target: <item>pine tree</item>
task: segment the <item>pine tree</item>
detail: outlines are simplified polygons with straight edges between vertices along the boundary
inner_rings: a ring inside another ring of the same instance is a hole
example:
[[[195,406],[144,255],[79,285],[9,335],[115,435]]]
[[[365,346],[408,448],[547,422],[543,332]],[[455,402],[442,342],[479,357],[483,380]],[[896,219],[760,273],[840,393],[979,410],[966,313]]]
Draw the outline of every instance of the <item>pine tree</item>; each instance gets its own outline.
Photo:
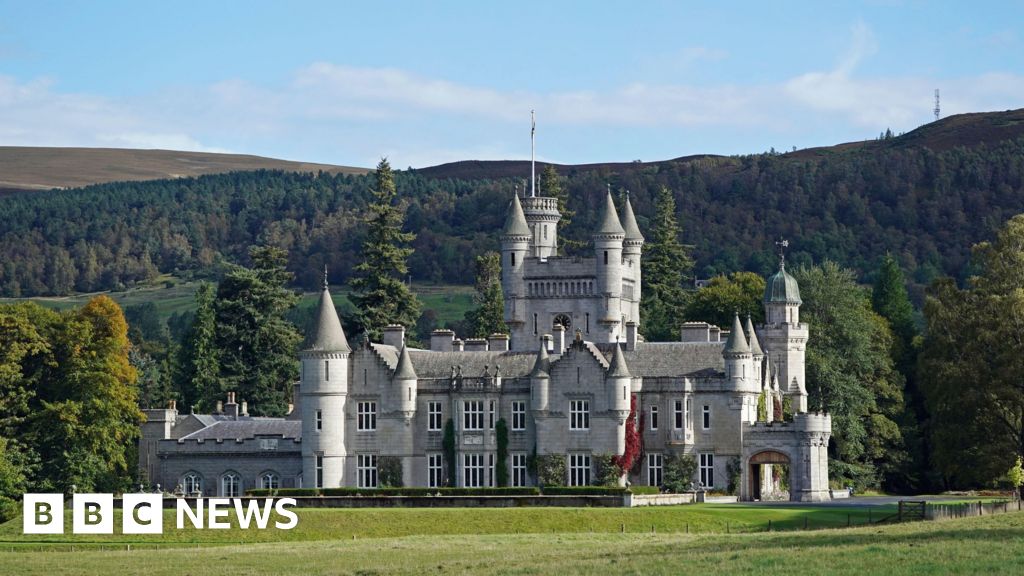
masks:
[[[224,390],[236,392],[238,400],[248,400],[251,413],[260,416],[280,416],[285,413],[292,385],[298,374],[297,349],[302,338],[294,325],[284,317],[297,303],[300,297],[286,287],[294,276],[286,270],[287,255],[283,250],[273,247],[254,247],[250,249],[253,269],[234,265],[219,284],[215,303],[216,343],[219,353],[219,366]],[[208,406],[221,397],[203,396],[204,403]]]
[[[643,278],[641,309],[641,324],[648,341],[676,339],[679,327],[685,320],[685,312],[688,296],[683,287],[685,281],[689,279],[694,263],[689,249],[679,241],[680,227],[676,217],[675,197],[667,187],[661,187],[658,192],[655,201],[655,217],[653,221],[652,238],[645,244],[642,262]]]
[[[477,257],[476,262],[476,281],[475,285],[476,293],[474,297],[476,308],[467,313],[467,319],[471,326],[474,337],[485,338],[495,333],[507,333],[507,328],[504,321],[504,306],[501,282],[500,255],[492,251]]]
[[[400,324],[410,329],[415,326],[420,315],[422,306],[403,279],[408,272],[407,260],[414,250],[407,245],[415,238],[415,234],[402,231],[404,219],[404,207],[396,201],[397,195],[391,168],[386,159],[382,159],[376,169],[373,193],[374,202],[368,206],[369,214],[365,220],[368,229],[366,239],[362,246],[362,262],[355,267],[356,276],[350,282],[354,291],[353,300],[357,308],[357,322],[363,331],[373,340],[379,340],[384,326],[391,324]]]
[[[556,198],[558,202],[557,206],[561,216],[558,225],[559,250],[563,254],[573,254],[586,245],[585,241],[569,239],[564,232],[571,223],[576,212],[568,208],[568,193],[562,184],[562,179],[553,165],[547,164],[540,175],[538,193],[544,196]]]
[[[208,283],[202,283],[196,293],[197,310],[179,351],[179,367],[178,387],[185,409],[198,404],[204,399],[219,399],[223,394],[219,378],[219,355],[215,340],[216,334],[216,317],[214,307],[216,292],[214,287]],[[209,410],[213,406],[203,406]]]

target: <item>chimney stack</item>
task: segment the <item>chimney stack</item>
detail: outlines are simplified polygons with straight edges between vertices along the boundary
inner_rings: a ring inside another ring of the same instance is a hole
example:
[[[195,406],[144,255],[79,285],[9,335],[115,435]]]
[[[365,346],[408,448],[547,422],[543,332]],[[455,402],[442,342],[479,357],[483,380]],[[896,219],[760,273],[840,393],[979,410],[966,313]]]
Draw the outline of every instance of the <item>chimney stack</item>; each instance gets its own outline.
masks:
[[[505,352],[509,350],[509,335],[505,334],[496,333],[490,335],[488,338],[488,347],[490,351]]]
[[[403,346],[405,341],[405,327],[397,324],[392,324],[383,328],[382,335],[382,343],[393,347],[400,350]]]
[[[638,338],[638,327],[637,323],[633,321],[626,322],[626,351],[632,351],[636,349]]]
[[[232,419],[237,419],[239,414],[239,407],[235,400],[235,392],[227,392],[227,401],[224,406],[226,416]]]

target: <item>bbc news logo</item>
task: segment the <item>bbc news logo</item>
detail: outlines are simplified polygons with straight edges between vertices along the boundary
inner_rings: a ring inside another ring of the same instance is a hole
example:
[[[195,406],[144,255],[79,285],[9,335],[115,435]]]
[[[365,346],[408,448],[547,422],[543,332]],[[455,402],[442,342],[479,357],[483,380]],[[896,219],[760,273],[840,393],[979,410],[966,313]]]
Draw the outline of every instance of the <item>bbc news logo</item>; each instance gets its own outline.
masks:
[[[197,529],[230,529],[232,512],[240,529],[266,529],[271,526],[278,529],[288,530],[297,527],[298,517],[291,508],[297,504],[294,498],[265,499],[213,498],[207,499],[197,498],[194,509],[186,499],[176,499],[176,528],[182,530],[188,525]],[[71,510],[73,534],[114,534],[114,494],[73,494]],[[163,498],[161,494],[123,494],[122,501],[121,527],[123,534],[162,534],[164,530]],[[64,494],[25,494],[23,502],[23,534],[64,534]]]

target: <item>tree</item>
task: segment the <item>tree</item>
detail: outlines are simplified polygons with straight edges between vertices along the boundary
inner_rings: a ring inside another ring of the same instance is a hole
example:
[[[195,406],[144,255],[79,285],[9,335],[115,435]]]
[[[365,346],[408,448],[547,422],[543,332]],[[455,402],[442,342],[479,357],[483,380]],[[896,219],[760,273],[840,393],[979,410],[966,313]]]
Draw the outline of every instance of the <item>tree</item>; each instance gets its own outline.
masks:
[[[667,455],[664,462],[663,475],[663,485],[668,493],[680,493],[690,491],[695,481],[695,477],[697,470],[697,462],[695,456],[678,453]]]
[[[735,272],[727,276],[716,276],[705,286],[697,290],[693,295],[686,310],[686,319],[692,321],[703,321],[722,327],[730,326],[735,314],[738,313],[743,317],[750,315],[755,323],[763,321],[763,306],[762,301],[765,290],[765,280],[760,275],[750,272]]]
[[[667,187],[661,187],[656,195],[652,237],[645,245],[642,263],[643,279],[641,309],[641,324],[648,340],[678,340],[677,330],[685,320],[685,310],[687,302],[687,293],[683,290],[684,281],[689,279],[694,265],[689,249],[680,242],[680,228],[676,216],[675,197]]]
[[[130,344],[127,337],[127,324],[119,306],[107,296],[97,296],[79,310],[62,314],[49,335],[53,361],[42,368],[32,413],[25,432],[41,458],[39,477],[34,484],[40,489],[67,492],[74,486],[81,492],[117,492],[128,486],[135,465],[133,454],[143,416],[137,407],[136,371],[129,361]]]
[[[476,277],[474,301],[477,307],[466,314],[466,318],[472,327],[472,336],[480,338],[484,338],[496,333],[507,333],[507,328],[504,321],[504,306],[501,282],[500,255],[492,251],[477,257],[476,262]]]
[[[1019,499],[1021,488],[1024,484],[1024,463],[1022,460],[1021,456],[1017,456],[1014,466],[1009,469],[1007,473],[1007,480],[1017,493]]]
[[[236,391],[240,400],[248,400],[251,413],[261,416],[282,416],[286,411],[292,385],[298,374],[297,349],[302,338],[294,325],[284,317],[298,302],[299,296],[285,287],[294,277],[286,269],[287,255],[283,250],[273,247],[256,246],[250,249],[253,269],[233,265],[219,284],[214,306],[216,331],[215,340],[219,353],[221,391]],[[202,398],[207,407],[220,398],[221,393]]]
[[[216,289],[210,283],[202,283],[195,294],[197,309],[179,351],[179,368],[178,385],[185,408],[199,404],[205,399],[219,399],[223,394],[219,379],[219,351],[217,347],[216,336],[217,332],[215,307]]]
[[[540,175],[538,194],[556,198],[558,210],[561,216],[557,227],[560,253],[565,254],[574,254],[586,245],[585,241],[569,239],[564,232],[572,222],[576,212],[568,208],[568,193],[562,184],[562,179],[553,165],[547,164]]]
[[[1024,385],[1019,378],[1024,369],[1024,298],[1024,214],[1010,219],[998,233],[995,241],[979,243],[972,249],[978,272],[962,290],[950,279],[939,280],[930,288],[925,307],[926,328],[919,360],[919,380],[929,413],[934,462],[950,484],[960,486],[982,486],[1000,476],[1014,464],[1015,455],[1024,454]]]
[[[408,270],[407,260],[414,250],[407,246],[414,240],[415,234],[402,231],[404,218],[404,207],[396,201],[397,195],[391,168],[386,159],[382,159],[378,165],[375,174],[375,185],[372,191],[374,202],[369,205],[366,218],[367,234],[361,250],[362,260],[355,268],[357,276],[352,280],[351,285],[355,292],[353,300],[357,307],[357,321],[363,331],[373,340],[379,340],[384,326],[391,324],[400,324],[410,329],[415,326],[421,310],[421,305],[404,280]]]
[[[904,493],[915,492],[923,486],[930,487],[929,475],[924,473],[928,467],[928,447],[921,430],[921,423],[928,419],[922,396],[918,389],[916,378],[917,353],[913,343],[919,332],[914,320],[914,310],[908,296],[904,275],[897,261],[891,254],[887,254],[880,265],[872,290],[872,306],[876,313],[886,319],[893,333],[890,355],[896,368],[905,380],[903,392],[905,407],[897,420],[899,424],[908,456],[900,473],[891,475],[889,488]]]
[[[895,421],[903,409],[902,379],[894,367],[890,352],[892,335],[887,322],[873,311],[867,292],[857,285],[853,273],[827,260],[821,266],[801,267],[794,271],[804,303],[801,308],[801,320],[811,327],[806,353],[806,381],[808,385],[808,407],[817,410],[819,405],[832,414],[833,433],[830,445],[830,473],[835,480],[861,487],[876,486],[894,473],[906,458],[899,427]]]

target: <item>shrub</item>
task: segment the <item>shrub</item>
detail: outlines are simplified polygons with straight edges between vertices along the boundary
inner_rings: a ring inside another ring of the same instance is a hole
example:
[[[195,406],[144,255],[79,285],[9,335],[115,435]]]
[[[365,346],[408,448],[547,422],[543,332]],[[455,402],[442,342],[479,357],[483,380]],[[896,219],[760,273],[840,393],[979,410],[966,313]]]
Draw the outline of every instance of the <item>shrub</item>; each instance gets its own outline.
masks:
[[[566,464],[564,456],[555,454],[549,454],[545,455],[537,455],[536,460],[538,483],[542,486],[564,486],[566,479]]]
[[[446,475],[445,484],[447,485],[455,481],[456,475],[455,446],[455,432],[453,419],[449,418],[445,424],[443,435],[442,444],[443,456],[446,467]]]
[[[738,495],[738,493],[741,481],[742,469],[741,463],[739,457],[732,457],[727,464],[727,469],[728,483],[727,492],[731,495]]]
[[[621,459],[612,454],[601,454],[596,457],[596,463],[597,467],[596,476],[598,486],[618,487],[624,472],[619,463]]]
[[[403,485],[403,477],[402,466],[400,458],[396,456],[380,456],[378,459],[378,473],[379,485],[383,488],[401,488]]]
[[[415,496],[431,496],[435,495],[450,496],[533,496],[541,494],[537,487],[495,488],[455,488],[447,487],[437,488],[415,487],[387,487],[375,488],[336,487],[323,489],[283,489],[274,491],[259,489],[250,490],[245,493],[249,496],[258,497],[277,496],[281,497],[314,496],[334,497]]]
[[[495,467],[496,483],[498,487],[504,487],[508,485],[508,470],[506,461],[508,454],[508,428],[505,420],[502,418],[496,422],[496,441],[497,445],[496,450],[496,455],[497,461]]]
[[[631,493],[639,495],[645,495],[660,494],[661,492],[660,488],[656,486],[638,486],[634,485],[629,487],[628,490]]]
[[[542,488],[542,494],[553,496],[557,495],[572,496],[597,496],[620,495],[625,494],[628,490],[622,487],[594,486],[546,486]]]
[[[696,460],[692,455],[678,454],[672,454],[665,458],[663,473],[663,482],[664,486],[668,492],[679,493],[691,490],[697,468],[697,464]]]

